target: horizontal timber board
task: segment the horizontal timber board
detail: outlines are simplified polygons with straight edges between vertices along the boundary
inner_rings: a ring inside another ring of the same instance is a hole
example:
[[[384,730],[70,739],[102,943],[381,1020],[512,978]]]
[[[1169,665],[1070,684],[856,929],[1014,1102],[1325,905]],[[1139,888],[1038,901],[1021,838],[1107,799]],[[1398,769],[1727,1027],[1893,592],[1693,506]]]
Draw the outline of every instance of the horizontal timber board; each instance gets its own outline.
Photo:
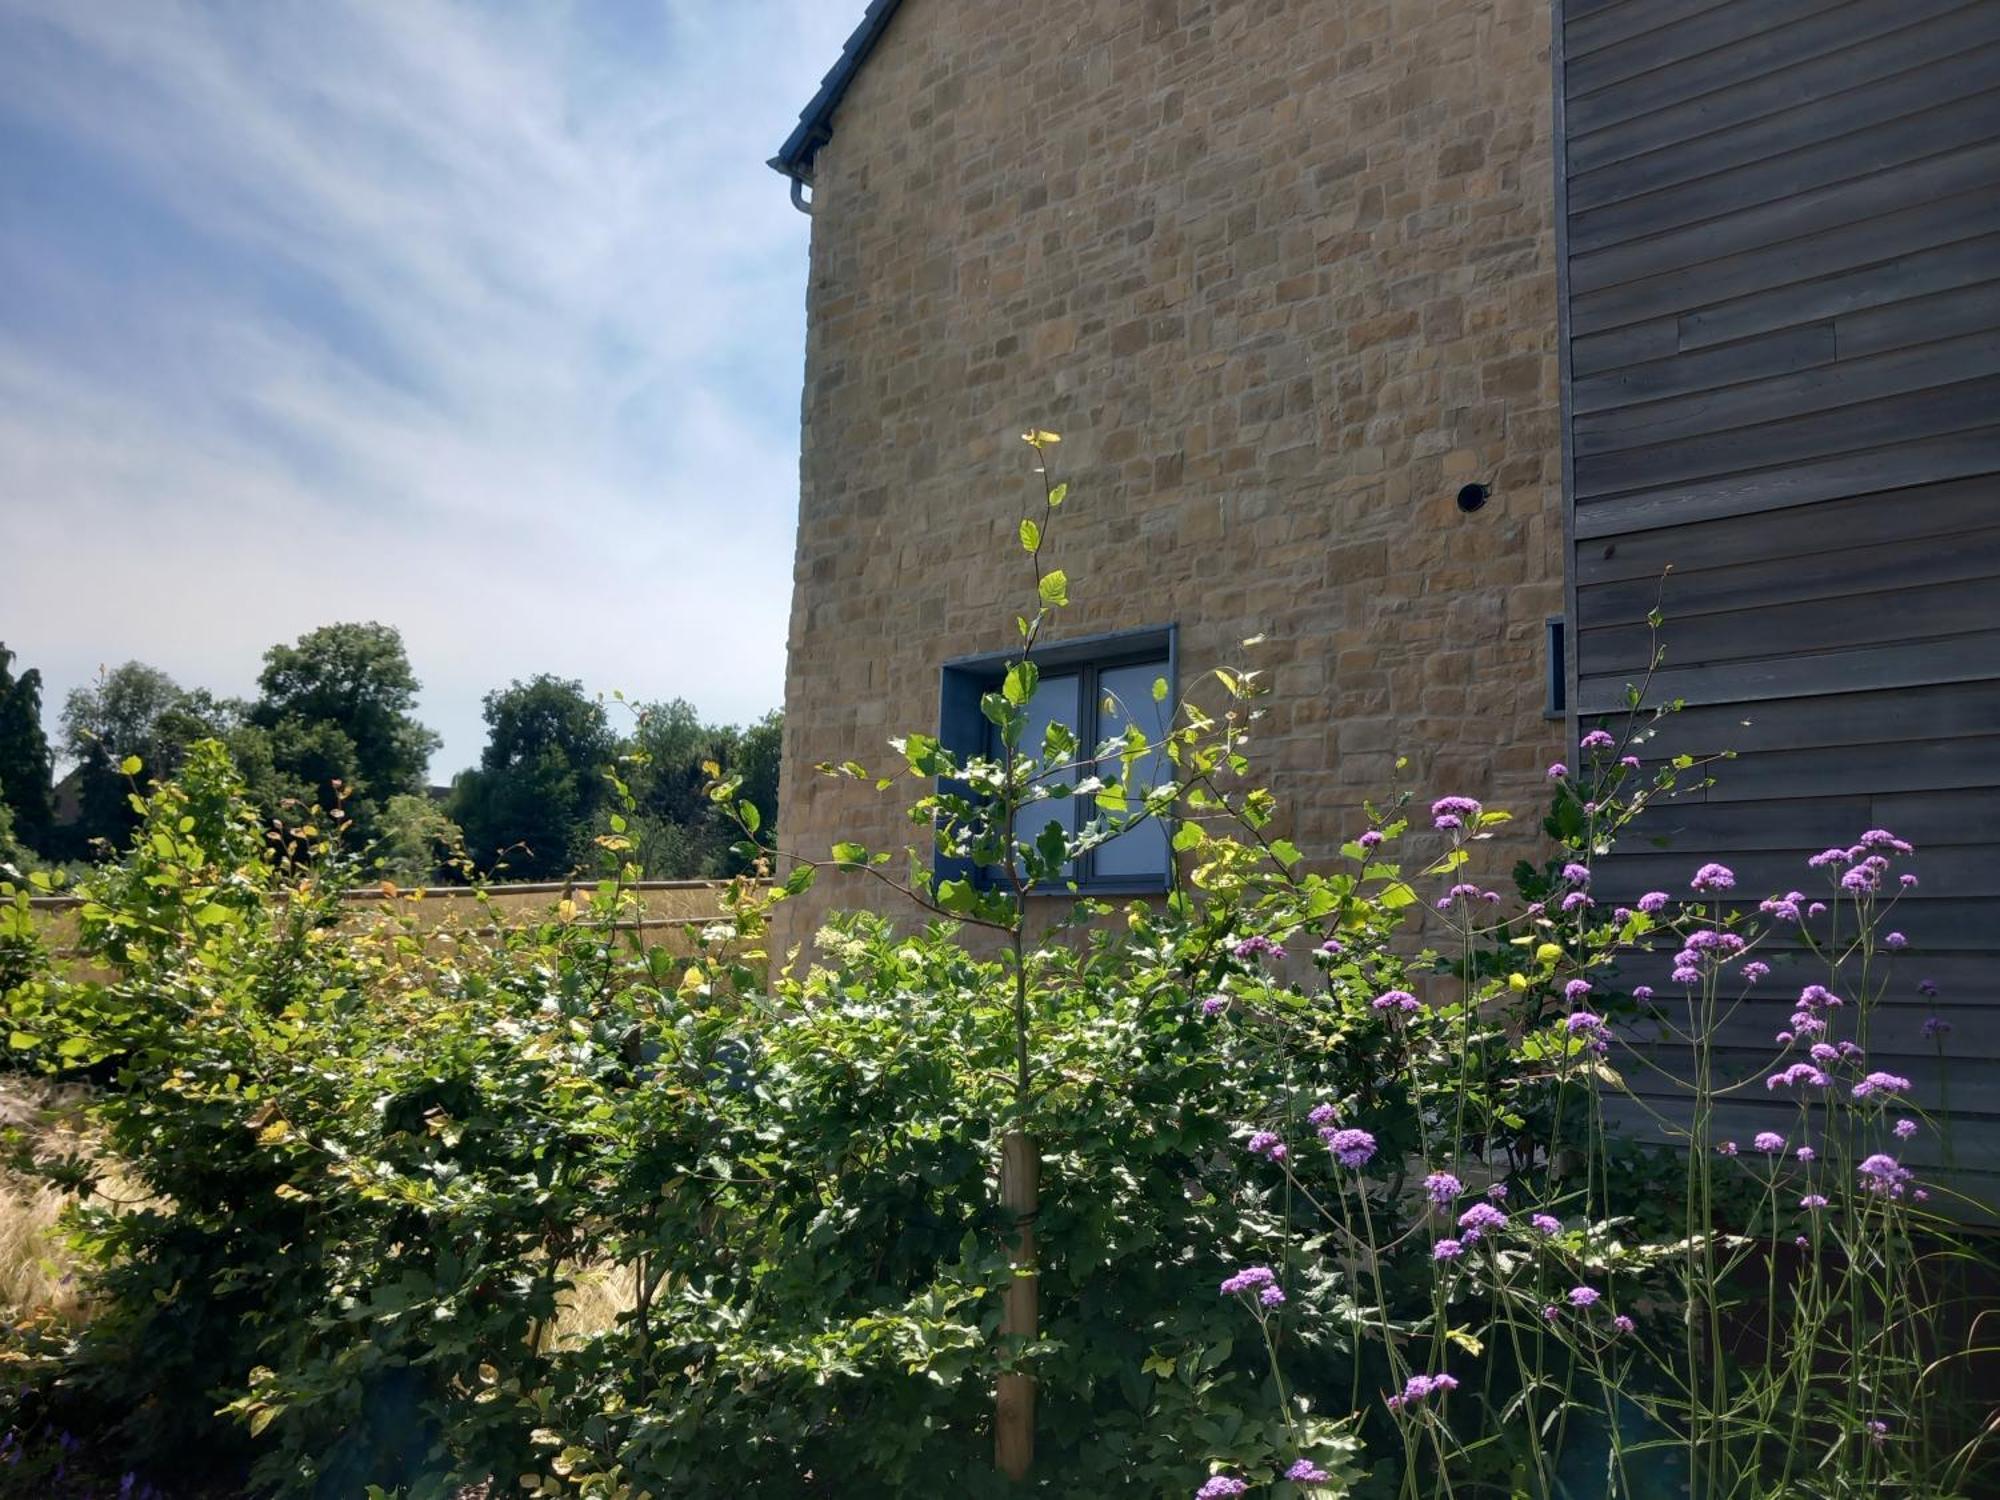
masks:
[[[1819,263],[1869,264],[1942,241],[1992,230],[1990,192],[2000,148],[1985,141],[1947,150],[1896,170],[1750,206],[1721,218],[1588,254],[1571,253],[1570,273],[1584,332],[1713,301],[1736,280],[1742,292],[1814,275]],[[1940,215],[1923,211],[1957,197],[1977,199],[1990,199],[1985,213],[1970,205]],[[1613,288],[1623,290],[1605,309],[1589,295]],[[1671,277],[1665,299],[1646,282]]]
[[[1948,67],[1898,79],[1895,94],[1885,105],[1898,113],[1872,123],[1864,117],[1839,121],[1832,136],[1815,132],[1792,150],[1726,167],[1721,143],[1711,143],[1716,166],[1655,190],[1587,207],[1570,198],[1569,237],[1573,253],[1585,255],[1638,239],[1715,221],[1782,197],[1799,197],[1815,191],[1835,194],[1842,186],[1934,156],[1956,142],[2000,137],[2000,97],[1992,92],[1996,73],[1989,60],[1972,86],[1981,90],[1952,96],[1967,87]],[[1701,142],[1672,152],[1675,161],[1685,163]],[[1631,164],[1621,164],[1610,172],[1614,178]],[[1746,132],[1735,132],[1729,139],[1741,143]]]
[[[1920,876],[1926,849],[1948,847],[1991,847],[1995,829],[2000,829],[2000,788],[1936,789],[1910,793],[1870,792],[1766,802],[1701,802],[1677,799],[1652,805],[1634,823],[1619,848],[1707,855],[1719,850],[1739,851],[1847,846],[1869,828],[1884,827],[1915,844]],[[1985,983],[2000,985],[2000,972],[1988,964],[1979,976]],[[1725,763],[1715,774],[1726,777],[1733,767]]]
[[[1644,760],[1655,761],[1682,754],[1706,756],[1728,751],[1747,753],[1807,746],[1841,746],[1897,742],[1919,731],[1924,739],[1938,740],[2000,734],[2000,683],[1975,681],[1773,700],[1755,704],[1692,706],[1663,718],[1650,738],[1636,751]],[[1996,806],[1993,836],[2000,837],[2000,806]],[[1723,765],[1715,773],[1727,777],[1730,768]]]
[[[1713,304],[1681,317],[1678,324],[1678,347],[1687,352],[1780,329],[1878,310],[1882,318],[1895,322],[1909,302],[1934,294],[2000,279],[2000,234],[1974,234],[1845,271],[1787,284]],[[1966,330],[1946,324],[1940,331],[1946,336]],[[1843,354],[1862,352],[1843,344]]]
[[[2000,327],[2000,238],[1993,239],[1986,248],[1993,261],[1995,279],[1957,287],[1912,300],[1851,313],[1834,320],[1836,346],[1841,358],[1858,356],[1974,330]]]
[[[1822,0],[1788,0],[1783,6],[1751,0],[1724,8],[1730,13],[1664,50],[1648,50],[1651,32],[1624,47],[1608,48],[1581,60],[1579,70],[1565,66],[1565,118],[1568,131],[1577,138],[1631,119],[1668,110],[1715,91],[1767,77],[1820,56],[1859,49],[1858,45],[1961,8],[1963,0],[1859,0],[1829,8]]]
[[[1826,544],[1825,527],[1841,518],[1823,516],[1820,507],[1771,513],[1752,518],[1766,525],[1743,528],[1748,544],[1734,556],[1759,560],[1709,568],[1674,560],[1666,577],[1653,574],[1594,586],[1579,584],[1577,615],[1581,631],[1601,631],[1610,626],[1641,626],[1657,601],[1667,626],[1699,616],[1846,597],[1891,589],[1915,589],[1985,577],[2000,577],[2000,481],[1995,481],[1985,515],[1970,512],[1951,533],[1951,545],[1941,547],[1935,534],[1891,540],[1872,538],[1803,555],[1789,549],[1807,541]]]
[[[1952,59],[2000,40],[2000,11],[1983,0],[1960,0],[1957,7],[1885,34],[1860,36],[1852,44],[1805,60],[1777,73],[1758,76],[1595,130],[1570,129],[1565,160],[1572,182],[1611,163],[1646,156],[1763,121],[1773,115],[1837,96],[1857,85]],[[1646,0],[1635,0],[1634,9],[1645,9]]]
[[[2000,896],[2000,849],[1983,844],[1930,848],[1898,865],[1919,875],[1920,884],[1904,900],[1908,902]],[[1630,898],[1650,890],[1664,890],[1684,900],[1697,864],[1696,858],[1682,852],[1646,850],[1626,845],[1606,861],[1592,891],[1602,901],[1616,900],[1628,905]],[[1723,861],[1735,873],[1737,895],[1761,897],[1795,889],[1824,892],[1832,885],[1824,871],[1808,868],[1807,859],[1827,844],[1816,847],[1742,851],[1730,849]],[[1992,988],[2000,994],[2000,972],[1994,973]]]
[[[1578,458],[1649,447],[1785,421],[1795,418],[1930,392],[1986,377],[2000,377],[2000,330],[1987,329],[1944,340],[1754,378],[1741,364],[1742,378],[1735,384],[1661,396],[1577,414],[1572,425]],[[1970,409],[1974,419],[2000,413],[2000,387],[1996,387],[1989,407]]]
[[[1838,651],[1804,653],[1789,658],[1686,668],[1667,667],[1652,676],[1652,701],[1665,702],[1680,699],[1690,703],[1737,703],[1848,692],[1860,686],[1909,687],[1940,683],[2000,679],[2000,627],[1940,641],[1907,642]],[[1633,674],[1580,679],[1578,710],[1585,715],[1616,713],[1625,707],[1625,684]]]
[[[1836,355],[1836,333],[1832,320],[1785,330],[1712,349],[1684,352],[1676,344],[1666,355],[1578,378],[1572,359],[1571,408],[1578,416],[1689,393],[1701,392],[1832,363]]]
[[[2000,424],[1856,453],[1841,453],[1791,464],[1575,503],[1574,528],[1579,542],[1922,485],[1927,483],[2000,474]]]
[[[1681,575],[1726,568],[1745,559],[1803,559],[1824,552],[1951,536],[2000,524],[2000,474],[1853,496],[1780,511],[1758,510],[1596,541],[1578,549],[1576,566],[1579,588],[1624,580],[1650,604],[1665,568]],[[1584,618],[1619,618],[1627,595],[1586,612]],[[1680,598],[1676,577],[1667,579],[1669,599]]]
[[[1794,602],[1760,601],[1745,608],[1701,614],[1668,614],[1657,634],[1667,667],[1683,668],[1809,652],[1857,648],[1877,643],[1929,639],[1985,628],[2000,628],[2000,573],[1990,566],[1983,576],[1936,582],[1921,588],[1893,576],[1872,594],[1853,590],[1845,599],[1836,585],[1822,595]],[[1588,675],[1643,672],[1653,655],[1654,632],[1644,623],[1588,626],[1577,631],[1578,671]],[[2000,554],[2000,537],[1987,537],[1988,557]],[[1579,610],[1580,623],[1590,619]]]
[[[1814,412],[1602,453],[1575,453],[1574,490],[1580,506],[1592,498],[1809,461],[1845,452],[1868,451],[1928,438],[1976,432],[2000,417],[2000,374],[1982,374],[1971,379],[1869,400],[1861,404]]]

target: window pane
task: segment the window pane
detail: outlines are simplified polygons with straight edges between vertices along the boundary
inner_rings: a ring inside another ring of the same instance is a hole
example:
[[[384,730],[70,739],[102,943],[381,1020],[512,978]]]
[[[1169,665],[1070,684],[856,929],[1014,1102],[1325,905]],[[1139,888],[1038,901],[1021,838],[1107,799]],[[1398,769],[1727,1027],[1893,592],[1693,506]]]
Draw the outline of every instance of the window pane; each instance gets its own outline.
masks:
[[[1022,755],[1039,760],[1043,757],[1044,733],[1051,722],[1064,723],[1074,734],[1081,715],[1081,678],[1073,673],[1042,678],[1027,706],[1027,719],[1019,748]],[[1024,808],[1017,827],[1018,838],[1030,844],[1047,824],[1055,823],[1072,836],[1079,826],[1078,807],[1075,798],[1065,798]],[[1071,766],[1043,778],[1047,784],[1075,785],[1077,774],[1073,759]],[[991,735],[991,754],[999,755],[998,735],[996,730]],[[1073,875],[1072,868],[1065,866],[1065,876]]]
[[[1122,736],[1128,722],[1135,724],[1155,748],[1162,743],[1171,723],[1172,701],[1155,702],[1154,683],[1166,675],[1167,663],[1163,660],[1104,670],[1099,676],[1098,740]],[[1153,818],[1100,846],[1094,853],[1094,876],[1103,879],[1128,879],[1165,876],[1168,866],[1168,830],[1161,820]],[[1162,751],[1156,748],[1135,762],[1126,795],[1134,806],[1145,792],[1170,779],[1171,765]],[[1099,775],[1109,783],[1123,775],[1123,761],[1111,760],[1099,767]]]

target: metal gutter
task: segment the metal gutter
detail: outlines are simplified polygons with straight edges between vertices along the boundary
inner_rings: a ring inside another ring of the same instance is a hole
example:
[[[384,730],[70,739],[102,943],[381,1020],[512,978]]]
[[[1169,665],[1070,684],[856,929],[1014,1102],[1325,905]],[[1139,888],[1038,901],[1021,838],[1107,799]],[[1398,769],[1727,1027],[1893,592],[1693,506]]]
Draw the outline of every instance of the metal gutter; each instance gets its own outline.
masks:
[[[832,116],[899,7],[901,0],[869,0],[864,16],[843,47],[842,54],[824,78],[818,90],[799,115],[799,123],[767,165],[792,181],[792,203],[803,212],[811,213],[811,202],[804,191],[811,186],[813,165],[818,151],[832,136]]]

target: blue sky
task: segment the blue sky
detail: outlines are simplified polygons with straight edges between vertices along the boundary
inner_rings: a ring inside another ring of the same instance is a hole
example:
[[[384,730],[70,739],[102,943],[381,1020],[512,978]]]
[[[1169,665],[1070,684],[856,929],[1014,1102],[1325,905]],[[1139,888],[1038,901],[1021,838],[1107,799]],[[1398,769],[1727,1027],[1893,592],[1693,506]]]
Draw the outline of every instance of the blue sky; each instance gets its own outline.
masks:
[[[745,719],[779,703],[792,550],[808,225],[765,165],[863,9],[859,0],[590,0],[494,6],[407,0],[0,0],[0,637],[47,678],[50,728],[66,691],[130,656],[222,693],[250,693],[265,647],[336,619],[379,619],[401,628],[423,687],[422,715],[444,736],[438,778],[477,758],[483,692],[544,670],[643,698],[685,696],[714,718]]]

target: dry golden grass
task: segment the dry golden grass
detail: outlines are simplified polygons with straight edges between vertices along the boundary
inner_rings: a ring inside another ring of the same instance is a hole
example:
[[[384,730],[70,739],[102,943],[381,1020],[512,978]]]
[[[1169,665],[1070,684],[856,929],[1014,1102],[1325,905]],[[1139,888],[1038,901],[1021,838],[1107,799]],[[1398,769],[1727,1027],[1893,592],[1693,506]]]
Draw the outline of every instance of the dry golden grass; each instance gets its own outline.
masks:
[[[7,1170],[0,1170],[0,1320],[15,1322],[40,1316],[73,1325],[87,1318],[89,1309],[76,1261],[63,1236],[60,1219],[68,1197],[36,1181]],[[0,1128],[21,1129],[37,1157],[92,1155],[96,1148],[81,1120],[81,1091],[56,1088],[34,1079],[0,1074]],[[111,1172],[102,1186],[103,1201],[129,1204],[140,1192]]]

